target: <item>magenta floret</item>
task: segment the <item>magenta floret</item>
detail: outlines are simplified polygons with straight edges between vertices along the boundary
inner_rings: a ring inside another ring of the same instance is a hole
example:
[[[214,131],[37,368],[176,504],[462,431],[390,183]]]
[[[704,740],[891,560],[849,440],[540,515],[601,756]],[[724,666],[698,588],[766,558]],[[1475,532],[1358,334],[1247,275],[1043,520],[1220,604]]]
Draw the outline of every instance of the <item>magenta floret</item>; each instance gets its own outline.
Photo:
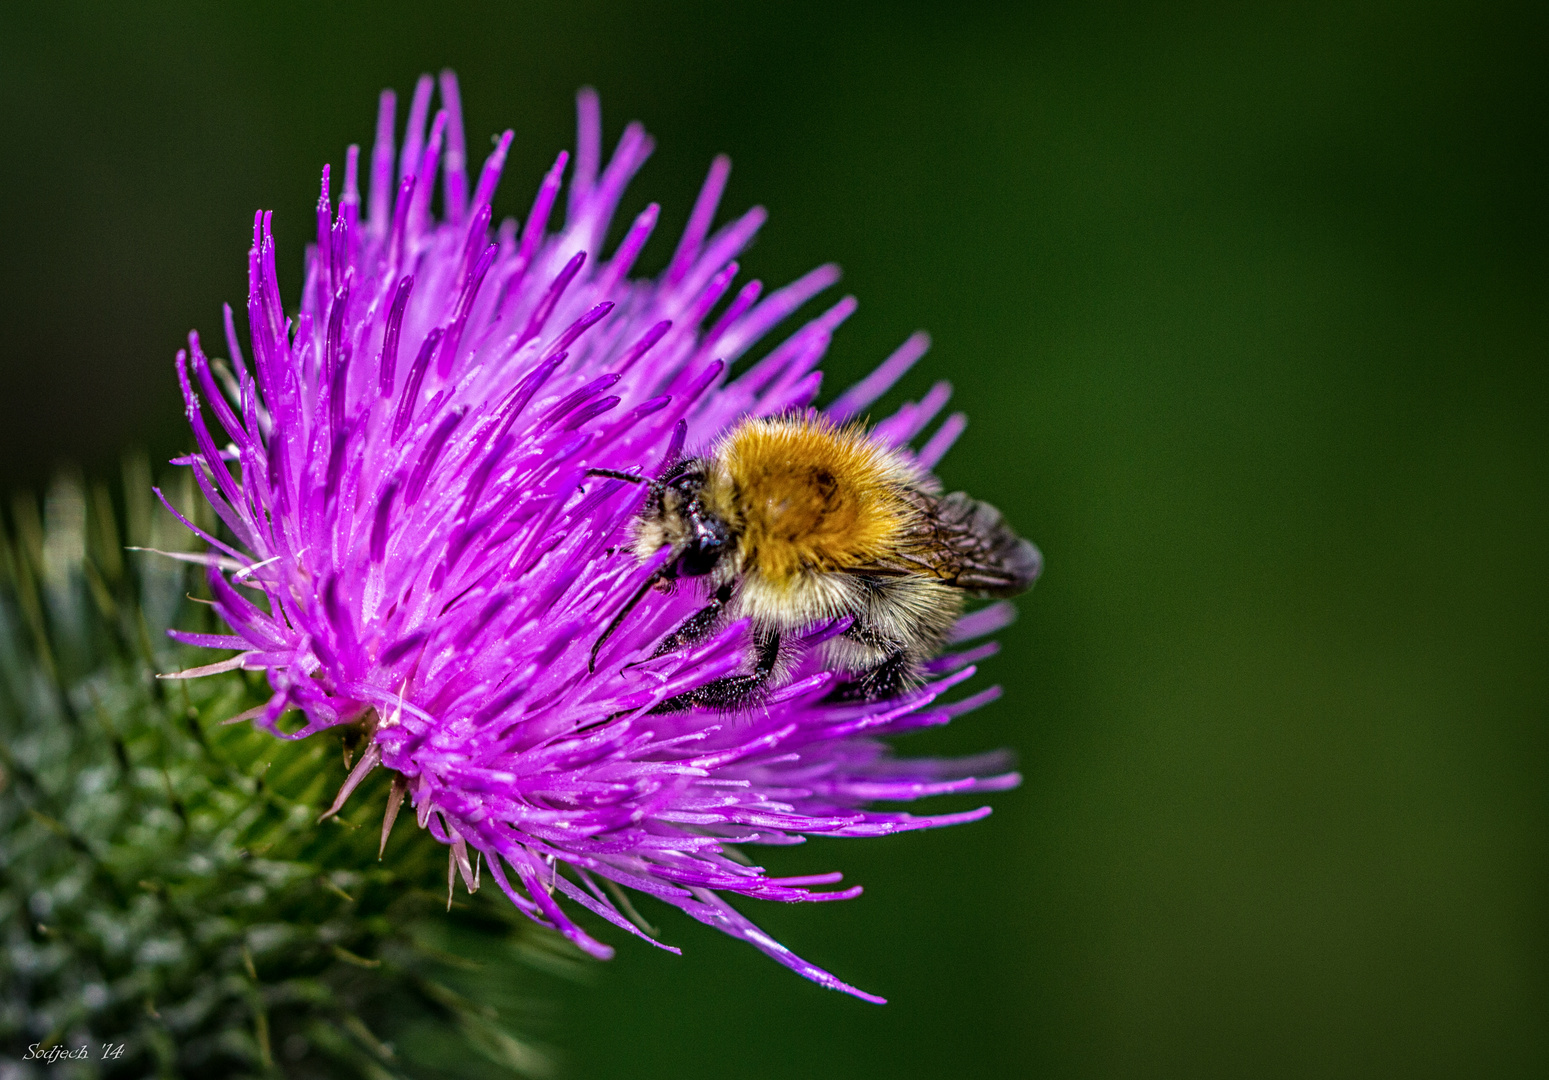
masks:
[[[234,635],[173,634],[179,641],[241,653],[184,675],[240,668],[267,670],[274,697],[249,718],[279,738],[300,739],[337,725],[363,722],[373,736],[334,807],[378,764],[396,773],[384,838],[404,794],[471,889],[483,865],[518,908],[601,958],[612,954],[560,908],[561,896],[642,937],[620,885],[652,895],[743,940],[820,984],[880,1002],[790,953],[729,906],[720,893],[783,901],[843,899],[861,890],[811,891],[841,875],[776,878],[733,857],[726,845],[799,843],[806,835],[872,836],[974,820],[990,810],[926,816],[869,809],[872,803],[1014,787],[1001,754],[961,760],[899,760],[882,737],[943,722],[996,696],[994,689],[946,706],[938,701],[993,645],[934,661],[931,684],[899,701],[825,704],[833,678],[810,649],[789,682],[747,711],[650,713],[651,706],[738,669],[748,649],[745,623],[687,650],[652,658],[655,644],[702,603],[691,588],[648,597],[588,670],[588,653],[602,626],[653,569],[617,549],[644,493],[639,486],[584,476],[587,468],[654,470],[686,448],[703,447],[736,419],[811,405],[831,333],[855,306],[845,297],[736,376],[728,371],[753,345],[839,277],[826,265],[765,297],[757,280],[732,293],[737,257],[765,219],[760,207],[710,232],[730,164],[716,159],[666,271],[653,280],[628,275],[658,216],[654,204],[640,214],[610,256],[600,248],[625,186],[652,151],[651,138],[631,124],[604,167],[596,95],[580,93],[578,147],[561,228],[550,228],[568,158],[560,153],[523,224],[509,218],[492,231],[491,200],[513,133],[503,133],[470,194],[456,80],[442,74],[442,109],[431,118],[432,79],[417,85],[401,152],[394,152],[395,95],[383,93],[362,220],[357,147],[350,147],[337,211],[326,167],[299,315],[287,319],[279,297],[269,214],[257,216],[249,262],[249,367],[226,309],[231,368],[209,362],[195,335],[176,365],[198,449],[185,460],[235,544],[202,534],[215,605]],[[859,414],[919,359],[928,341],[918,334],[828,410],[840,419]],[[903,447],[923,432],[948,399],[941,383],[876,427],[878,439]],[[964,426],[954,414],[913,455],[932,467]],[[1001,604],[962,619],[959,641],[998,630],[1010,612]],[[204,402],[230,441],[221,449],[200,411]],[[286,733],[278,722],[299,709],[305,725]],[[814,628],[809,642],[843,630],[840,624]],[[430,215],[439,178],[443,216]]]

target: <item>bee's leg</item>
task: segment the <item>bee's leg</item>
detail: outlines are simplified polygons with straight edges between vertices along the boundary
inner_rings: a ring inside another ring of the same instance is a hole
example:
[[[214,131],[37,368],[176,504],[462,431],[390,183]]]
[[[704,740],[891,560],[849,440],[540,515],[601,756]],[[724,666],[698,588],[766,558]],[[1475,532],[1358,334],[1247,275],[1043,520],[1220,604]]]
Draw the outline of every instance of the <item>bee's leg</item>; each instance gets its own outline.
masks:
[[[691,616],[665,637],[652,655],[653,659],[699,641],[708,636],[732,595],[732,586],[728,583],[718,588],[710,604]]]
[[[868,669],[854,673],[853,677],[839,684],[824,699],[831,703],[850,703],[874,701],[894,697],[915,683],[917,671],[916,664],[907,647],[898,646],[881,661]]]
[[[755,635],[756,660],[753,672],[749,674],[724,677],[709,682],[691,691],[666,699],[650,711],[656,713],[681,711],[695,705],[721,710],[730,710],[750,704],[756,699],[776,668],[780,656],[781,638],[777,631],[768,631]]]
[[[856,673],[855,677],[840,684],[824,700],[833,703],[848,703],[873,701],[894,697],[914,682],[915,666],[906,648],[899,648],[878,664],[862,672]]]

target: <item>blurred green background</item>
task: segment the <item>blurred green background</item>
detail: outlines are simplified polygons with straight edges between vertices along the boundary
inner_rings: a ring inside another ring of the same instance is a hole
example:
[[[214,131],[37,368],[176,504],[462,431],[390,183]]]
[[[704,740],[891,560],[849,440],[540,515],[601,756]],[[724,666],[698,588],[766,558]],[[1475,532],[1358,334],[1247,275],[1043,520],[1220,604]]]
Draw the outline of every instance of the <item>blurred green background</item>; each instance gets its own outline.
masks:
[[[1549,20],[1541,3],[722,5],[638,2],[605,4],[55,4],[0,8],[0,298],[0,488],[39,487],[62,461],[107,475],[130,444],[170,457],[185,442],[170,359],[190,326],[219,341],[219,303],[242,299],[252,210],[275,209],[287,303],[294,303],[319,166],[371,135],[376,92],[449,64],[461,74],[472,148],[508,124],[518,133],[497,213],[523,210],[556,149],[572,145],[574,88],[597,86],[610,142],[629,118],[644,121],[660,144],[623,211],[664,203],[645,269],[662,267],[711,155],[733,155],[727,213],[759,201],[773,217],[744,269],[773,283],[835,258],[863,303],[827,363],[832,394],[921,326],[937,345],[892,402],[948,376],[972,421],[943,478],[995,501],[1044,548],[1050,567],[982,677],[1007,686],[1003,701],[905,745],[920,754],[1014,746],[1027,779],[986,822],[940,833],[772,851],[766,863],[788,873],[843,868],[869,891],[848,905],[743,908],[791,947],[893,1003],[876,1009],[818,989],[719,934],[653,907],[681,960],[626,940],[588,985],[565,987],[556,1029],[574,1078],[1549,1076],[1549,593],[1544,572],[1549,505]]]

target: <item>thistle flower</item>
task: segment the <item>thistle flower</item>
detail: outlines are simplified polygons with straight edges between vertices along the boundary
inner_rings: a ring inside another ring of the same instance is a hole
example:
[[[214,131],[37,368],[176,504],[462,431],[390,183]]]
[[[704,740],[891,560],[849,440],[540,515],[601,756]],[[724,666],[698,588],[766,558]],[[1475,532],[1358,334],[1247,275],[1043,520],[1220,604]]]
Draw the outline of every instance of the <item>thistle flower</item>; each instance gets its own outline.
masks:
[[[652,714],[653,705],[736,671],[746,656],[747,625],[734,625],[691,648],[653,658],[653,646],[703,603],[691,590],[650,597],[603,649],[593,674],[587,656],[602,627],[653,570],[619,550],[642,488],[585,474],[591,468],[653,472],[685,449],[701,447],[738,418],[810,407],[819,389],[818,362],[855,301],[843,298],[736,375],[731,369],[752,347],[839,276],[827,265],[764,297],[756,280],[733,292],[738,256],[766,218],[760,207],[710,232],[730,164],[717,157],[665,272],[653,280],[628,277],[659,212],[648,206],[608,255],[601,245],[625,187],[653,149],[649,135],[630,124],[604,167],[596,95],[579,94],[579,136],[561,228],[550,228],[569,158],[560,153],[525,219],[492,226],[491,201],[513,133],[501,135],[470,193],[456,79],[442,74],[442,108],[431,118],[432,79],[420,79],[398,149],[393,93],[382,94],[363,215],[358,147],[349,147],[337,211],[325,167],[299,316],[288,321],[279,298],[269,214],[256,217],[249,267],[250,368],[226,308],[230,369],[207,358],[196,335],[176,364],[197,446],[186,463],[234,542],[201,531],[215,606],[232,635],[174,633],[187,644],[242,651],[184,676],[241,668],[266,670],[274,696],[244,718],[286,740],[354,724],[370,736],[333,809],[379,764],[395,772],[381,843],[407,793],[420,824],[449,847],[449,876],[474,889],[484,868],[519,909],[600,958],[612,955],[559,905],[562,897],[650,941],[620,885],[652,895],[747,942],[814,982],[879,1002],[776,944],[721,894],[785,901],[848,899],[861,890],[815,891],[842,876],[770,877],[731,845],[799,843],[806,835],[865,837],[976,820],[990,810],[923,816],[869,809],[871,803],[1015,786],[999,755],[952,761],[896,759],[880,737],[942,723],[997,696],[994,688],[946,706],[938,702],[994,645],[936,660],[929,685],[896,701],[826,704],[834,678],[809,647],[790,679],[752,710]],[[856,416],[919,359],[928,341],[918,334],[826,410],[838,420]],[[905,448],[943,408],[951,389],[942,383],[877,426],[875,438]],[[964,426],[952,415],[912,455],[931,468]],[[964,617],[955,639],[986,635],[1009,620],[1003,604]],[[222,450],[201,414],[206,404],[231,442]],[[280,725],[290,709],[305,717],[294,731]],[[808,646],[845,626],[815,627]],[[439,182],[443,215],[430,214]]]

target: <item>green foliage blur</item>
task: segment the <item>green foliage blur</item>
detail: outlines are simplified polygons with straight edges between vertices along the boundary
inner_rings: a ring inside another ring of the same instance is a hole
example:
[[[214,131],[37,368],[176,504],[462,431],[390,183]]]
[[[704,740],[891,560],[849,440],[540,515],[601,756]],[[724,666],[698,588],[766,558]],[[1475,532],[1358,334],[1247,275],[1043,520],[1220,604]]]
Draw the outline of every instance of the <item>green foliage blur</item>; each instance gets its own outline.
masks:
[[[936,346],[884,409],[947,376],[971,421],[942,478],[996,504],[1045,551],[1049,568],[978,681],[1006,686],[1001,702],[904,745],[922,755],[1014,746],[1027,781],[986,822],[936,833],[760,852],[781,873],[843,869],[868,892],[850,904],[746,909],[793,949],[892,1002],[878,1009],[820,990],[713,932],[643,903],[681,959],[626,940],[590,985],[555,984],[559,1042],[574,1078],[1549,1076],[1549,416],[1549,11],[1526,2],[857,4],[560,3],[82,4],[0,8],[0,231],[0,487],[42,489],[61,461],[106,476],[131,443],[164,460],[185,444],[170,359],[190,326],[218,342],[221,301],[241,301],[253,210],[275,209],[283,288],[294,303],[319,167],[370,136],[376,92],[446,65],[459,70],[473,153],[486,132],[517,130],[496,214],[523,210],[557,149],[572,145],[574,88],[599,88],[607,139],[640,118],[660,146],[619,215],[660,199],[664,215],[642,268],[662,267],[712,154],[735,160],[725,213],[763,202],[772,216],[744,271],[776,284],[834,258],[862,303],[825,365],[832,395],[922,326]]]

